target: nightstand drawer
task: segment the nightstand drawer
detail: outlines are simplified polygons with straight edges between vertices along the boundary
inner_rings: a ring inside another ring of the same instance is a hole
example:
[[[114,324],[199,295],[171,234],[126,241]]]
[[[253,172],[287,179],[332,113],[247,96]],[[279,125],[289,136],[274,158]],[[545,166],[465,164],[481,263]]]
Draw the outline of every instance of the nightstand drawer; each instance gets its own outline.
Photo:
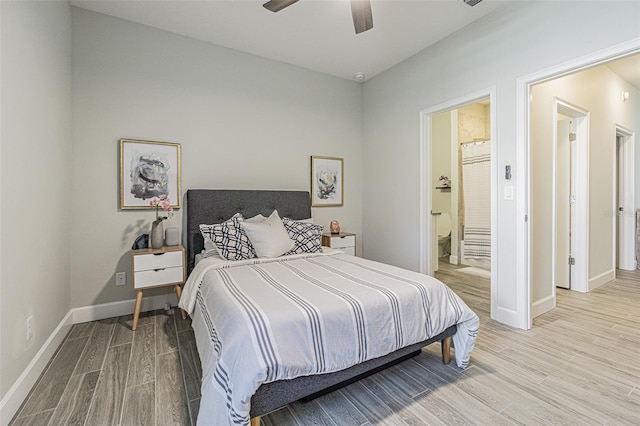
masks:
[[[355,247],[353,246],[349,247],[337,248],[347,254],[354,256],[355,256]]]
[[[133,256],[133,267],[134,271],[144,271],[174,267],[182,267],[182,251],[172,251],[159,254],[146,254]]]
[[[331,237],[330,247],[340,249],[340,248],[353,247],[355,246],[355,237],[356,236],[353,235],[349,236],[341,237],[335,236],[337,237]]]
[[[176,267],[170,267],[153,269],[141,271],[136,271],[134,274],[134,288],[137,289],[148,287],[153,287],[171,283],[183,283],[183,266],[178,266]]]

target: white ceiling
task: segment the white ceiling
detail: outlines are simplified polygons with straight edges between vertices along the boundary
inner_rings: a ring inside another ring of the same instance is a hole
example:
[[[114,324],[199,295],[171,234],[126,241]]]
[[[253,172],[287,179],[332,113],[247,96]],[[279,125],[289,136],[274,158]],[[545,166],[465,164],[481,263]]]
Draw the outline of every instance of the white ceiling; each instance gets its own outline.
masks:
[[[215,44],[339,77],[353,80],[356,73],[365,73],[366,78],[371,78],[509,2],[501,0],[485,0],[472,8],[458,0],[372,0],[374,29],[355,35],[349,0],[302,0],[277,13],[271,12],[262,7],[263,0],[70,0],[71,5],[158,28]]]

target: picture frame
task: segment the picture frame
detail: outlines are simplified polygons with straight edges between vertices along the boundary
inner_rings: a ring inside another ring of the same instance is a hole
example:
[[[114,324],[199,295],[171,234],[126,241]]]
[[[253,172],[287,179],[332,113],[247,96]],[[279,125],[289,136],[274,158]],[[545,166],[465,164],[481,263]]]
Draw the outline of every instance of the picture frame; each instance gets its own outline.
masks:
[[[343,158],[319,156],[311,156],[311,204],[313,207],[336,206],[343,206],[344,202],[344,162]]]
[[[155,196],[165,195],[170,199],[173,209],[179,209],[181,205],[181,147],[179,143],[163,142],[129,139],[119,139],[120,163],[120,209],[151,209],[150,200]]]

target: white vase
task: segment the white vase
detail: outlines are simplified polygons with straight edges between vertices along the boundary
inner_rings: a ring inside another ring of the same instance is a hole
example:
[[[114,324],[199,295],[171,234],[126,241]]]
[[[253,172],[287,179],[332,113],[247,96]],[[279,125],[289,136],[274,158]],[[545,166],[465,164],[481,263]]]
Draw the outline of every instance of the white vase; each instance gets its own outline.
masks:
[[[164,244],[164,238],[163,225],[162,221],[157,220],[152,223],[152,227],[150,237],[150,242],[151,248],[155,249],[162,248]]]
[[[179,233],[177,228],[173,227],[168,227],[165,231],[165,244],[168,246],[175,246],[179,244]]]

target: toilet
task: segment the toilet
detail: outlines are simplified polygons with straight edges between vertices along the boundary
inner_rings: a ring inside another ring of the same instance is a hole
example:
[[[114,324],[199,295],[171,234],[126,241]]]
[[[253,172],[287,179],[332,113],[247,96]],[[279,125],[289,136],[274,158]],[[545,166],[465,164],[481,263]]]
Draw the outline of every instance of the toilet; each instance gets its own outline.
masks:
[[[449,213],[443,212],[438,216],[437,222],[438,248],[438,257],[450,255],[451,239],[451,218]]]

